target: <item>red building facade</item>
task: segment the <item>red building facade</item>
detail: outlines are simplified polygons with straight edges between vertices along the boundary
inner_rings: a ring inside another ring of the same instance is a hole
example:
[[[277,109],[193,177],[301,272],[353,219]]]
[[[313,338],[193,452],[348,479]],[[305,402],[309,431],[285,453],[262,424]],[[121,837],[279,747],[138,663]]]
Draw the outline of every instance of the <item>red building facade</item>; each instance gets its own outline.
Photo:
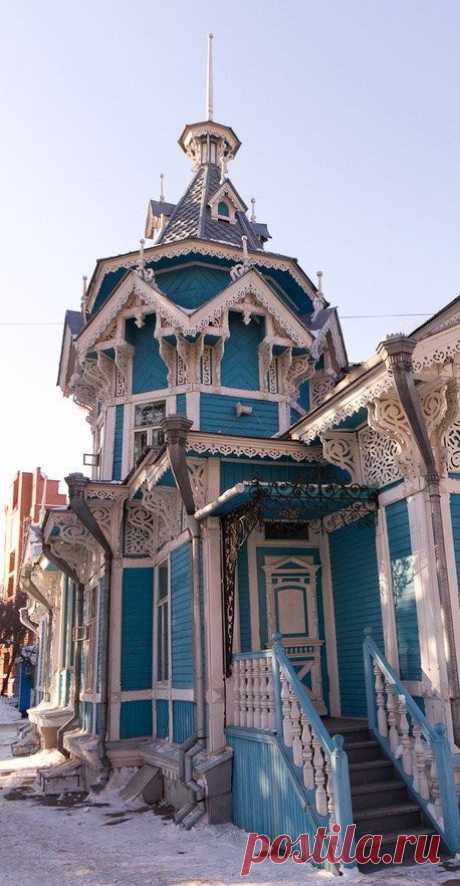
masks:
[[[19,578],[27,532],[30,524],[39,522],[42,510],[47,506],[65,505],[67,497],[59,492],[59,480],[49,479],[38,466],[33,472],[18,471],[11,485],[8,500],[4,510],[5,517],[4,564],[3,571],[2,594],[4,601],[17,601],[19,589]],[[0,647],[0,688],[10,666],[10,652],[8,648]],[[8,695],[14,692],[14,667],[10,677]]]

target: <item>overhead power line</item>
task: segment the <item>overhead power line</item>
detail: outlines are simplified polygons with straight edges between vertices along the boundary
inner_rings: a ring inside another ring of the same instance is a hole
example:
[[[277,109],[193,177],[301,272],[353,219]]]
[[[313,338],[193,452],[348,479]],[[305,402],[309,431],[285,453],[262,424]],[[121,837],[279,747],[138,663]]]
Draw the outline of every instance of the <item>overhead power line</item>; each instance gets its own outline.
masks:
[[[351,315],[339,314],[340,320],[357,319],[374,319],[397,318],[418,318],[429,317],[432,315],[428,313],[390,313],[386,314],[357,314]],[[62,326],[64,321],[0,321],[0,326],[28,326],[32,327],[41,326]]]

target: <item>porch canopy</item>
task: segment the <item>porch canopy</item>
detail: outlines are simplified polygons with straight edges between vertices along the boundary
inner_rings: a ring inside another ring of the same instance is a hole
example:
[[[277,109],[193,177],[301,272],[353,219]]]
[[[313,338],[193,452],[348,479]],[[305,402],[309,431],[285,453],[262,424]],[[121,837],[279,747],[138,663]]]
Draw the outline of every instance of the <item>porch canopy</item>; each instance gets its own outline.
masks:
[[[355,484],[274,481],[265,482],[255,479],[238,483],[224,492],[216,499],[195,513],[196,520],[212,516],[224,517],[237,513],[239,517],[243,512],[256,510],[259,517],[263,520],[280,520],[302,522],[309,522],[349,508],[358,509],[364,513],[374,509],[376,498],[375,490]],[[343,519],[346,523],[347,515],[343,513]]]
[[[198,521],[212,516],[221,518],[223,563],[222,578],[225,637],[225,664],[227,677],[231,674],[232,660],[235,599],[235,577],[239,551],[255,527],[267,521],[318,523],[328,529],[327,518],[332,522],[331,529],[371,514],[376,508],[377,494],[375,490],[355,484],[334,482],[322,482],[321,468],[316,482],[291,482],[283,481],[263,482],[256,479],[239,483],[224,492],[215,500],[196,512],[195,516]]]

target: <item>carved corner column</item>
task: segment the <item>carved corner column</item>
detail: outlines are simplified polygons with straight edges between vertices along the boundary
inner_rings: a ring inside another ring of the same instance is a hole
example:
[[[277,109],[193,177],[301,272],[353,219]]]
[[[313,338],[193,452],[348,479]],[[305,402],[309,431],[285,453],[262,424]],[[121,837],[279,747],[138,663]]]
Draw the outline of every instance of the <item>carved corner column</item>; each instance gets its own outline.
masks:
[[[225,709],[224,650],[222,627],[223,623],[222,598],[222,552],[220,519],[209,517],[202,523],[203,549],[204,596],[204,611],[207,672],[207,699],[208,711],[207,716],[208,750],[212,753],[219,752],[225,745],[225,733],[224,729]]]

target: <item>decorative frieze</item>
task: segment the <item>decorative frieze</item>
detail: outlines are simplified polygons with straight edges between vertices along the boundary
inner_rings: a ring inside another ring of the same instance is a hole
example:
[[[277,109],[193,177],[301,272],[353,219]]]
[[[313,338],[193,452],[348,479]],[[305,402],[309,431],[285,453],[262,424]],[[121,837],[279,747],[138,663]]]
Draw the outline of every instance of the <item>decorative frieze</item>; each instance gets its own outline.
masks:
[[[359,432],[359,441],[362,475],[362,482],[369,486],[382,487],[401,478],[401,472],[396,459],[398,447],[396,442],[367,426]]]
[[[351,481],[357,483],[362,483],[362,476],[358,438],[355,431],[329,431],[321,436],[324,458],[330,463],[350,473]]]
[[[161,546],[178,537],[183,529],[184,521],[182,501],[176,488],[156,487],[150,491],[145,485],[142,489],[142,498],[139,502],[134,499],[127,504],[125,527],[125,556],[146,556],[153,557]]]
[[[317,462],[322,460],[322,452],[320,447],[306,447],[299,443],[274,439],[268,440],[253,438],[245,438],[225,436],[224,435],[217,437],[213,435],[199,432],[193,432],[188,435],[186,447],[187,452],[194,452],[201,454],[230,456],[228,455],[244,456],[248,458],[266,458],[277,460],[284,458],[290,458],[297,462]]]

